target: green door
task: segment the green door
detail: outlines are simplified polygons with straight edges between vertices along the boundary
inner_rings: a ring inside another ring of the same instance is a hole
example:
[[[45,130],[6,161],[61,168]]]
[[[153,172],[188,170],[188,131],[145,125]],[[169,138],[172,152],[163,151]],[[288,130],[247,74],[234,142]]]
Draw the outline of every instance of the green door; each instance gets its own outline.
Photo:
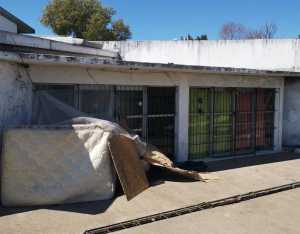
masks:
[[[211,93],[210,89],[206,88],[191,88],[190,91],[189,119],[189,156],[191,160],[200,158],[208,155],[210,150],[210,117],[211,119],[210,113]]]
[[[214,156],[223,155],[231,152],[233,147],[233,99],[232,90],[228,88],[191,88],[190,91],[189,118],[189,156],[190,160],[196,160],[208,156]]]
[[[232,151],[233,143],[233,102],[232,89],[226,88],[215,88],[213,95],[213,121],[212,125],[213,131],[213,137],[212,142],[213,140],[212,155],[222,155],[230,153]]]

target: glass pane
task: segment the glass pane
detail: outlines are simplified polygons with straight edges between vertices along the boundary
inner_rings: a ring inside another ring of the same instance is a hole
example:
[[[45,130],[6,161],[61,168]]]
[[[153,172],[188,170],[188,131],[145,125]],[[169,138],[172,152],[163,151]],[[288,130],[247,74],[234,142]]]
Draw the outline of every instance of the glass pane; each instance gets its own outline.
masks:
[[[236,98],[236,118],[235,135],[236,139],[235,144],[235,150],[238,152],[247,152],[254,151],[253,133],[254,115],[253,113],[255,90],[249,89],[240,89],[237,91]]]
[[[91,116],[102,119],[109,120],[113,120],[114,109],[114,105],[113,100],[114,102],[113,93],[113,86],[85,85],[84,86],[80,86],[79,96],[80,104],[80,110],[85,113],[89,114]]]
[[[148,120],[148,139],[147,139],[149,143],[154,145],[164,153],[169,156],[172,157],[174,154],[174,117],[149,117]]]
[[[138,134],[142,137],[144,137],[143,134],[143,87],[129,86],[117,86],[116,89],[116,110],[115,108],[116,118],[117,122],[124,128],[128,130]]]
[[[214,102],[213,126],[213,154],[221,154],[228,153],[232,151],[233,130],[232,121],[233,123],[232,114],[232,89],[215,89],[213,98]]]
[[[36,85],[35,88],[36,91],[44,91],[48,94],[62,102],[70,106],[75,107],[74,87],[73,85]]]
[[[148,113],[149,115],[160,114],[174,114],[175,112],[175,88],[171,87],[170,88],[162,87],[149,87],[148,89],[147,87],[148,101]]]
[[[189,110],[190,108],[189,121],[189,155],[190,159],[195,159],[200,158],[203,156],[207,156],[209,152],[210,144],[209,145],[210,139],[210,115],[209,111],[210,101],[210,89],[200,88],[190,88],[190,103]]]
[[[256,145],[257,149],[272,149],[273,145],[274,127],[274,112],[275,94],[275,90],[273,89],[258,89],[257,92],[256,104],[257,108],[256,115]]]

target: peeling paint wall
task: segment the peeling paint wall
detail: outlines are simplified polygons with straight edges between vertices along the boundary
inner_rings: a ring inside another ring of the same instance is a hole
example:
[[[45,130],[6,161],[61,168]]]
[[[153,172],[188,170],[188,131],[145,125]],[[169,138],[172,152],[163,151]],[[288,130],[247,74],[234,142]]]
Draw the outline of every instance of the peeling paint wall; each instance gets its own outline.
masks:
[[[285,91],[284,106],[283,127],[284,125],[283,132],[283,145],[290,146],[300,146],[300,82],[299,78],[295,78],[293,79],[286,79],[285,84]]]
[[[219,40],[197,41],[133,41],[111,42],[103,42],[103,49],[119,51],[122,58],[127,61],[169,63],[189,65],[215,66],[224,67],[273,70],[300,71],[300,40],[296,39],[273,39],[269,40]]]
[[[0,62],[0,122],[1,126],[29,124],[31,119],[32,105],[32,83],[73,84],[106,84],[129,85],[168,86],[177,86],[177,117],[176,122],[177,128],[176,143],[181,146],[176,149],[176,157],[178,161],[183,161],[187,160],[188,140],[188,123],[189,117],[188,113],[189,99],[189,87],[195,86],[210,87],[246,87],[275,88],[279,90],[280,100],[282,100],[283,88],[283,78],[277,77],[266,77],[201,74],[194,73],[174,72],[125,71],[112,71],[80,67],[70,66],[30,65],[27,69],[20,65],[4,62]],[[274,140],[275,146],[275,150],[281,150],[282,110],[282,103],[277,101],[276,121],[275,122],[276,128]]]
[[[105,84],[128,85],[143,85],[166,86],[179,86],[183,80],[188,83],[189,86],[222,87],[249,87],[272,88],[280,88],[282,85],[282,77],[260,77],[250,76],[228,75],[206,74],[179,72],[164,72],[138,71],[113,71],[90,68],[61,66],[52,66],[30,65],[29,71],[32,81],[38,83],[77,84]]]
[[[31,81],[25,68],[19,65],[5,62],[0,62],[0,127],[11,125],[20,125],[29,124],[31,116],[32,96],[32,86]]]

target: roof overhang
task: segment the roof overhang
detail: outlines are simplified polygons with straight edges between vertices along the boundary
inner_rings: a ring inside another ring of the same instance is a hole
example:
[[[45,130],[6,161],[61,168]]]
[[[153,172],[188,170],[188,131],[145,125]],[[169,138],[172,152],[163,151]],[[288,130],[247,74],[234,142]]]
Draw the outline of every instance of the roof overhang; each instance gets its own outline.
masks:
[[[90,56],[111,57],[115,58],[120,56],[118,53],[112,51],[89,47],[79,45],[75,45],[68,43],[52,40],[42,38],[34,36],[29,35],[25,35],[8,32],[0,31],[0,48],[4,46],[9,47],[18,47],[18,49],[8,49],[4,51],[13,51],[16,53],[19,51],[25,50],[29,53],[40,53],[36,50],[43,50],[48,52],[42,52],[46,54],[49,53],[54,53],[55,51],[59,53],[58,55],[62,55],[66,53],[73,53],[81,56],[85,55]],[[4,50],[3,48],[0,50]]]
[[[199,73],[222,74],[226,74],[250,76],[258,76],[281,77],[300,77],[300,72],[284,71],[263,70],[242,68],[206,66],[181,65],[175,64],[149,63],[126,61],[110,58],[101,58],[94,56],[71,56],[51,54],[25,53],[18,53],[14,52],[0,51],[0,60],[13,62],[21,64],[28,64],[55,65],[74,66],[89,67],[108,70],[138,71],[161,72],[178,72]]]
[[[35,33],[35,30],[24,22],[0,6],[0,15],[1,15],[10,21],[16,24],[17,26],[18,33],[27,33],[31,34]]]

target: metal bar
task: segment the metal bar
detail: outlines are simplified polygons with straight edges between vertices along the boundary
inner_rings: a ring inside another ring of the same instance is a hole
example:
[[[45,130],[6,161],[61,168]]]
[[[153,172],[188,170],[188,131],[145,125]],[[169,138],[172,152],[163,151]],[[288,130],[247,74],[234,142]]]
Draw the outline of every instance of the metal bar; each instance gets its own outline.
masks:
[[[155,222],[192,213],[214,208],[233,204],[255,199],[261,197],[269,195],[298,188],[300,188],[300,181],[292,183],[283,185],[255,191],[237,195],[217,200],[206,202],[204,202],[190,206],[155,214],[139,218],[106,226],[85,231],[84,234],[99,234],[110,233],[122,230]]]
[[[231,149],[231,150],[234,155],[235,149],[236,140],[235,142],[236,135],[235,132],[236,127],[235,123],[236,119],[236,89],[232,89],[231,98],[231,135],[232,133],[231,140],[232,140]]]
[[[175,114],[161,114],[149,115],[150,114],[146,115],[148,118],[153,118],[168,117],[175,117]],[[127,116],[128,119],[133,118],[143,118],[143,115],[131,115]]]
[[[213,155],[214,151],[214,118],[214,90],[215,92],[214,88],[212,88],[210,89],[209,102],[209,112],[211,113],[210,117],[209,126],[209,155]]]
[[[147,91],[148,91],[147,89],[149,88],[145,87],[143,89],[143,121],[142,125],[143,131],[143,136],[148,142],[148,132],[147,134],[148,126],[148,116],[147,118],[148,110],[148,96]]]

